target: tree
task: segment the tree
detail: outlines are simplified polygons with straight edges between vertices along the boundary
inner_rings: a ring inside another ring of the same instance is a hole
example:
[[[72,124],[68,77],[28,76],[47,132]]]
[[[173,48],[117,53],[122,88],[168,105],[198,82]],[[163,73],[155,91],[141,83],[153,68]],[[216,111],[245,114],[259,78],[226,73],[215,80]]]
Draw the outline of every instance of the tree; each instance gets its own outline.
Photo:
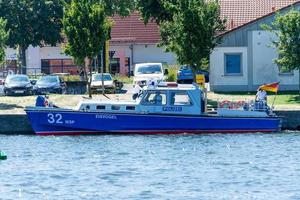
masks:
[[[19,54],[22,64],[22,66],[26,66],[26,59],[25,52],[29,45],[35,46],[39,46],[50,45],[54,46],[61,41],[61,36],[60,34],[62,26],[61,20],[63,16],[63,0],[0,0],[0,17],[1,17],[7,20],[7,24],[6,28],[9,32],[8,45],[13,48],[19,48]]]
[[[207,60],[211,52],[219,42],[221,38],[216,37],[218,32],[225,30],[225,20],[220,19],[220,7],[217,1],[193,0],[160,0],[162,6],[163,4],[163,10],[159,13],[166,13],[158,17],[156,12],[152,16],[151,13],[145,15],[156,17],[156,21],[160,22],[160,31],[162,42],[161,40],[160,46],[164,46],[168,52],[174,52],[177,56],[179,64],[187,64],[193,67],[194,71],[201,68],[202,64]],[[170,19],[164,15],[171,16],[171,19]],[[164,8],[166,12],[163,12]]]
[[[155,20],[157,24],[159,24],[164,21],[172,21],[173,17],[173,13],[177,11],[177,8],[179,4],[179,0],[137,0],[137,8],[140,12],[145,23],[146,23],[150,20]]]
[[[116,14],[120,15],[121,16],[128,16],[135,8],[135,1],[133,0],[99,0],[97,1],[104,5],[105,13],[108,16],[113,16]]]
[[[274,59],[274,61],[282,71],[286,71],[299,70],[299,76],[300,74],[300,12],[296,10],[292,10],[284,15],[277,13],[276,19],[270,26],[266,25],[263,25],[263,28],[275,34],[277,38],[276,40],[272,41],[273,46],[277,48],[278,58]],[[299,95],[300,93],[300,75],[299,77]]]
[[[6,21],[1,18],[0,19],[0,64],[2,64],[5,60],[5,52],[6,44],[8,36],[8,34],[5,29],[6,25]]]
[[[109,38],[110,30],[112,25],[112,21],[105,15],[105,9],[103,4],[95,1],[85,0],[73,0],[70,4],[66,5],[65,10],[63,21],[63,25],[64,33],[67,37],[67,42],[65,50],[66,53],[74,58],[77,64],[84,65],[85,69],[88,67],[87,65],[86,59],[92,59],[98,55],[102,48],[102,44]],[[88,82],[88,86],[89,96],[92,97],[91,92],[91,77]],[[90,64],[89,69],[90,74],[93,72]]]

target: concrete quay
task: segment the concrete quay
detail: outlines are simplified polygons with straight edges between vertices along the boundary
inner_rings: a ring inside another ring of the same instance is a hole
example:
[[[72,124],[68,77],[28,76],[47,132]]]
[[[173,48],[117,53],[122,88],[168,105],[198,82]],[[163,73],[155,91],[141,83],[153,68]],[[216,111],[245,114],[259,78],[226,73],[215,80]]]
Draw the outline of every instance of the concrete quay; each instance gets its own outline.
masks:
[[[28,120],[26,114],[0,114],[0,134],[7,135],[19,135],[17,134],[26,135],[33,135],[34,133]],[[283,117],[282,129],[293,130],[300,130],[300,110],[279,110],[275,111],[277,115]]]

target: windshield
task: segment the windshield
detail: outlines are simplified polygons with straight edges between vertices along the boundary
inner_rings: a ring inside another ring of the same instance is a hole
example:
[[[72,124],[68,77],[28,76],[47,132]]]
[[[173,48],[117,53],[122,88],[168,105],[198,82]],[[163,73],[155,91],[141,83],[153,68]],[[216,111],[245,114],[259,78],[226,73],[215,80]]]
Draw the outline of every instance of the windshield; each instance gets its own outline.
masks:
[[[57,81],[57,77],[55,76],[46,76],[41,78],[36,82],[39,83],[56,83]]]
[[[28,77],[24,76],[13,76],[9,78],[8,78],[7,82],[29,82],[29,81]]]
[[[142,66],[138,67],[138,68],[136,72],[138,74],[160,74],[162,73],[162,69],[161,65],[145,65],[147,66]]]
[[[93,75],[92,80],[93,81],[102,81],[102,75],[100,74],[95,74],[97,75]],[[103,80],[106,81],[111,81],[112,79],[111,75],[107,74],[103,74]]]

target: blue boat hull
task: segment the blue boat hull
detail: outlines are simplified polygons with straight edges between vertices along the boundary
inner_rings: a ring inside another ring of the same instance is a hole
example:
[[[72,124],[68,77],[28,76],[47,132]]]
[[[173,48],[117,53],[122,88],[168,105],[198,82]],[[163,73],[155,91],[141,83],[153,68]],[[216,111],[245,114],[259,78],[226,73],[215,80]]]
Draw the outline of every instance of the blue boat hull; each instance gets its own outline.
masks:
[[[155,134],[201,133],[239,133],[262,132],[275,132],[280,130],[281,123],[281,119],[276,117],[258,118],[234,117],[200,116],[159,115],[145,114],[133,114],[107,113],[71,111],[49,110],[26,110],[29,119],[33,129],[38,135],[72,135],[122,133]]]

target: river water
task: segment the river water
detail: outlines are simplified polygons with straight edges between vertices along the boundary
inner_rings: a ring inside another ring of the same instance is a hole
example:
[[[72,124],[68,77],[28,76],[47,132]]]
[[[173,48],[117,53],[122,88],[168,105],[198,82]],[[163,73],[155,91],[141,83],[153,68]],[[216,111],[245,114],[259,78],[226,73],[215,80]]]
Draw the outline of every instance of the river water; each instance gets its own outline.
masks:
[[[73,199],[168,199],[172,200],[179,199],[273,199],[300,199],[300,133],[294,132],[283,132],[278,134],[242,134],[190,135],[148,136],[136,135],[122,136],[118,135],[66,137],[12,136],[0,136],[0,149],[8,154],[8,159],[0,162],[0,199]]]

